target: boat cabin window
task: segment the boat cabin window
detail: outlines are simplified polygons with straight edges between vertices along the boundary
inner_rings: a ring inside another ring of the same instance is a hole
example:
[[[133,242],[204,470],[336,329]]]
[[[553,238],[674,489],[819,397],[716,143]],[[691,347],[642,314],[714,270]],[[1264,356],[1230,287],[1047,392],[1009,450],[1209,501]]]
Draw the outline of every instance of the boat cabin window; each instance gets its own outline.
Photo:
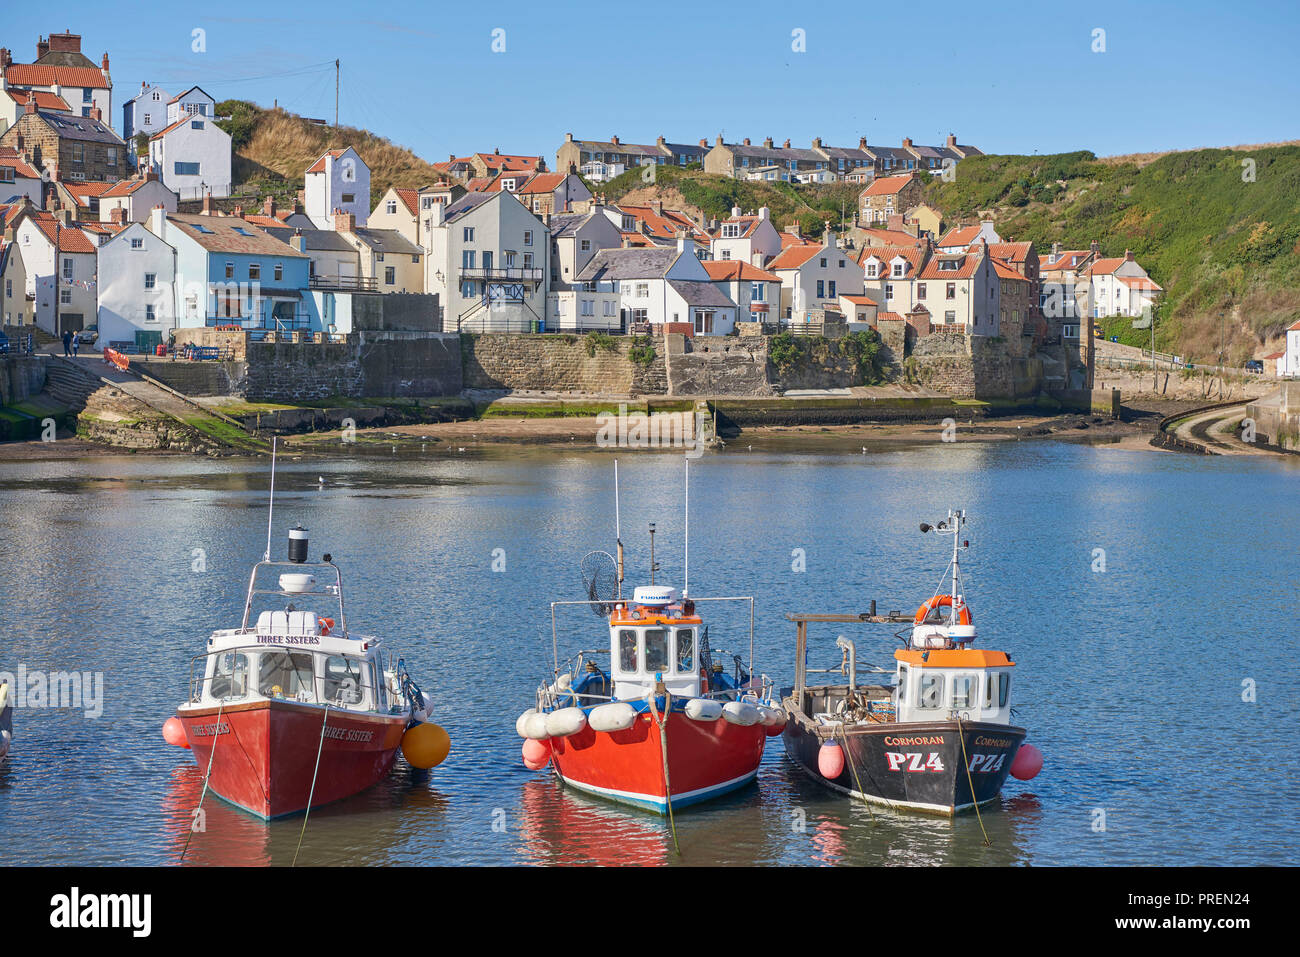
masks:
[[[984,706],[988,710],[994,707],[994,701],[998,682],[996,673],[990,672],[985,674],[984,685],[985,683]]]
[[[619,662],[620,670],[624,672],[635,672],[637,668],[637,634],[635,630],[629,629],[624,629],[619,631]]]
[[[984,707],[989,709],[1006,707],[1009,693],[1010,674],[1006,672],[991,672],[986,674],[985,681]]]
[[[371,685],[374,689],[375,697],[375,707],[379,710],[386,710],[388,706],[387,699],[387,691],[378,664],[372,659],[369,663],[369,668],[371,679]]]
[[[339,655],[334,655],[325,659],[323,678],[325,701],[330,704],[347,705],[358,705],[365,699],[366,674],[368,670],[362,660]]]
[[[694,634],[693,629],[677,629],[676,635],[677,669],[678,673],[693,673],[695,669]]]
[[[259,693],[270,698],[279,697],[310,701],[315,701],[315,680],[312,653],[263,652],[259,670]]]
[[[668,650],[668,633],[666,629],[657,628],[645,630],[645,672],[650,673],[663,672],[668,670],[669,657]]]
[[[999,673],[999,708],[1007,706],[1009,694],[1010,674],[1006,672]]]
[[[209,691],[210,696],[215,699],[243,698],[247,693],[247,657],[243,654],[231,652],[215,655]]]
[[[943,696],[945,680],[943,674],[929,673],[923,673],[920,682],[919,700],[918,707],[925,708],[940,708],[943,704]]]
[[[900,665],[897,685],[898,701],[901,705],[906,702],[906,697],[910,671],[907,665]]]
[[[972,705],[974,678],[970,675],[955,675],[952,681],[952,707],[956,709],[969,709]]]

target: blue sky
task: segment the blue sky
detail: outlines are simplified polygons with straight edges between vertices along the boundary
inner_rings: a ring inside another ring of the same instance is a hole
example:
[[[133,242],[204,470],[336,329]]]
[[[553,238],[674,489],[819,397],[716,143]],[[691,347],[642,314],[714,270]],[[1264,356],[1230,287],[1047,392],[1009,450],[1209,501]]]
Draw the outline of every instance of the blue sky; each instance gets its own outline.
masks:
[[[881,144],[941,142],[948,132],[989,152],[1031,153],[1089,149],[1100,155],[1300,138],[1300,3],[1219,2],[1058,4],[979,2],[909,4],[680,2],[676,0],[572,5],[501,2],[494,4],[364,3],[352,0],[273,4],[226,0],[199,16],[175,4],[72,2],[43,11],[33,3],[0,12],[0,40],[20,63],[32,60],[38,35],[68,29],[83,35],[83,52],[96,61],[108,50],[114,79],[114,127],[121,128],[120,104],[146,79],[176,93],[197,82],[219,100],[233,96],[333,120],[335,57],[342,61],[340,122],[370,129],[434,161],[479,150],[543,154],[551,164],[564,135],[639,142],[751,137],[854,146],[861,135]],[[505,52],[492,52],[494,29],[504,30]],[[193,51],[195,29],[204,30],[205,52]],[[806,52],[792,50],[795,30],[803,30]],[[1105,52],[1092,52],[1097,29],[1104,30]]]

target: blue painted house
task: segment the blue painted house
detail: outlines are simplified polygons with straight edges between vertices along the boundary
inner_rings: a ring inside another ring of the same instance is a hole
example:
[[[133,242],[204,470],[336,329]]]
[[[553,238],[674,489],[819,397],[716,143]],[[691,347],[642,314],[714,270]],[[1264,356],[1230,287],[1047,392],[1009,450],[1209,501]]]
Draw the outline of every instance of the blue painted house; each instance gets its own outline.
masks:
[[[181,328],[237,324],[249,330],[264,332],[322,331],[322,323],[310,291],[310,257],[241,218],[230,216],[176,214],[155,208],[149,222],[150,231],[177,250],[174,288],[176,325]]]

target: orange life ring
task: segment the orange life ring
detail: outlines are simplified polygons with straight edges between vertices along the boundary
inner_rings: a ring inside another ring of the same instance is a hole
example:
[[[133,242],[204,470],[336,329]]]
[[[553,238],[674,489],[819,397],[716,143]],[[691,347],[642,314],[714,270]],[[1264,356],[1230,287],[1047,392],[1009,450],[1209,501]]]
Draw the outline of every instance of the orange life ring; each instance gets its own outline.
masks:
[[[320,633],[323,636],[329,636],[335,623],[334,619],[327,617],[323,617],[319,619]]]
[[[919,607],[914,620],[915,626],[923,623],[931,611],[940,607],[950,607],[954,605],[953,595],[943,594],[928,600]],[[972,621],[969,606],[963,602],[960,607],[958,614],[958,622],[963,625],[970,625]]]

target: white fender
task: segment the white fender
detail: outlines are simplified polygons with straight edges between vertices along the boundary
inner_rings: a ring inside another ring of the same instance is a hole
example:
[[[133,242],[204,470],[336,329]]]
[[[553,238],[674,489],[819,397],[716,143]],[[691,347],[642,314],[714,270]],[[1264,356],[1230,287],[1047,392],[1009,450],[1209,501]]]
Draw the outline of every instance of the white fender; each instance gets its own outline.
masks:
[[[694,698],[685,703],[685,712],[687,717],[700,722],[712,722],[723,716],[723,706],[721,702],[714,699]]]
[[[787,720],[787,716],[785,712],[782,708],[764,705],[759,705],[758,708],[762,719],[762,723],[766,726],[784,726]]]
[[[8,752],[10,747],[11,735],[9,731],[0,731],[0,763],[2,763]]]
[[[527,723],[530,718],[538,713],[536,708],[529,708],[517,719],[515,727],[518,735],[523,738],[527,738],[531,736],[527,733],[526,727]]]
[[[753,726],[761,721],[761,714],[754,705],[741,701],[734,701],[725,703],[722,710],[724,719],[731,723],[741,726]]]
[[[613,702],[598,706],[591,711],[588,722],[594,730],[604,732],[612,732],[625,730],[629,728],[635,723],[637,712],[633,706],[625,702]]]
[[[524,722],[524,735],[528,738],[536,740],[544,740],[550,736],[547,726],[547,715],[534,711]]]
[[[557,737],[571,735],[577,733],[587,726],[587,716],[580,707],[568,707],[551,712],[545,716],[545,726],[548,734]]]

